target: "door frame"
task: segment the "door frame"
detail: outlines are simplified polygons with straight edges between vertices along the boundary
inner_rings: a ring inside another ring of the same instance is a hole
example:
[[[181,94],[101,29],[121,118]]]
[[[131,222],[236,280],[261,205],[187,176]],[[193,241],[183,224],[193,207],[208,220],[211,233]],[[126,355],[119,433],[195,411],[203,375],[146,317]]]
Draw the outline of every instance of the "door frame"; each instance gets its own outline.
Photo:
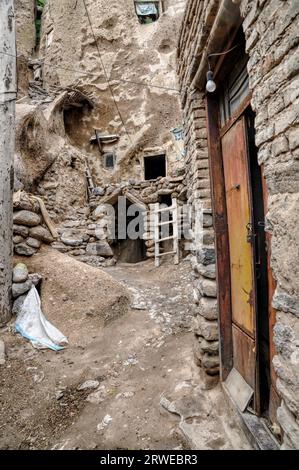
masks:
[[[231,295],[230,258],[228,224],[226,203],[225,184],[221,138],[245,112],[250,107],[251,99],[251,93],[246,97],[226,124],[221,127],[220,121],[219,98],[216,94],[206,94],[206,114],[208,134],[209,164],[215,237],[216,255],[216,270],[220,348],[220,374],[221,382],[225,381],[233,367],[233,353],[232,312]],[[259,382],[260,374],[258,361],[255,368],[255,377],[254,404],[255,412],[260,415],[260,389]],[[270,385],[274,392],[270,395],[269,408],[276,410],[279,403],[279,398],[274,384],[272,380]],[[271,336],[271,322],[275,321],[275,313],[269,306],[270,346],[273,342]],[[259,348],[258,317],[259,313],[258,308],[255,320],[256,338],[256,348]],[[275,376],[272,361],[273,356],[270,354],[270,369],[271,377]],[[264,193],[264,204],[267,195],[265,181],[263,185]],[[268,259],[268,277],[272,276],[270,265]],[[269,302],[270,306],[272,292],[268,288]],[[263,167],[261,167],[261,175],[263,180]],[[274,422],[274,411],[271,417]]]

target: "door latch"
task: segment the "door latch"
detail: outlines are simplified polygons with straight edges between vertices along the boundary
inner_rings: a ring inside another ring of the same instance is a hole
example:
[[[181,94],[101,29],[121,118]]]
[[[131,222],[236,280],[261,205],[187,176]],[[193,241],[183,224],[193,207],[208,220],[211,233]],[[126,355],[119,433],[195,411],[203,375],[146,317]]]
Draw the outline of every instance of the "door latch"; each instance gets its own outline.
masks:
[[[255,235],[253,231],[253,228],[251,223],[249,223],[246,225],[247,233],[247,242],[249,243],[253,243]]]

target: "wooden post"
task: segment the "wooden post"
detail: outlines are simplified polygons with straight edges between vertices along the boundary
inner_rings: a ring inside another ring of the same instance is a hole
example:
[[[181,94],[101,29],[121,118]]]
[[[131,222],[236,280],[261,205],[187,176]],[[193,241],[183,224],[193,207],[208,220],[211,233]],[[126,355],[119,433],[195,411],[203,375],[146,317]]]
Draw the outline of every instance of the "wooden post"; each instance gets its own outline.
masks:
[[[159,236],[160,231],[159,222],[160,218],[159,216],[159,212],[158,212],[160,207],[159,203],[156,203],[154,207],[154,230],[155,250],[155,266],[158,267],[160,266],[160,259],[159,255],[160,255],[159,246],[159,242],[160,234]]]
[[[13,161],[15,142],[15,111],[16,89],[16,54],[14,4],[14,0],[1,0],[0,5],[0,116],[0,227],[0,326],[8,322],[11,317],[11,297],[12,269],[13,265],[12,256],[13,249],[12,242],[13,208],[13,201],[12,203],[14,178],[13,171]]]
[[[175,252],[174,259],[174,264],[178,265],[179,263],[179,230],[178,225],[179,221],[178,212],[178,208],[177,199],[172,199],[172,205],[174,209],[173,212],[173,251]]]
[[[230,266],[228,228],[226,206],[226,198],[223,166],[221,144],[219,129],[219,114],[217,98],[210,93],[206,100],[207,121],[208,131],[209,163],[211,182],[213,213],[216,248],[216,254],[217,295],[219,316],[220,342],[221,380],[225,381],[233,366],[232,314],[231,299]]]

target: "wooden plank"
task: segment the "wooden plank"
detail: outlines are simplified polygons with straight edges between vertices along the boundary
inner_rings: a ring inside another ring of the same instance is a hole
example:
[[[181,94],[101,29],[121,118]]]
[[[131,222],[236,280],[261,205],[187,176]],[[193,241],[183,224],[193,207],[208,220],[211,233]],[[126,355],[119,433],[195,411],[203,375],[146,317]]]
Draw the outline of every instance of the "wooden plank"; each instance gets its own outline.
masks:
[[[233,368],[227,378],[223,385],[230,396],[241,412],[244,412],[252,399],[254,394],[253,388],[246,382],[242,376],[237,370],[236,368]]]
[[[164,226],[165,225],[172,224],[172,220],[168,220],[170,221],[167,221],[163,222],[157,224],[160,226]]]
[[[234,366],[243,377],[248,384],[255,390],[255,362],[256,358],[255,347],[255,341],[241,330],[237,326],[233,325],[233,340],[234,362]]]
[[[157,210],[157,213],[168,212],[173,211],[177,208],[173,206],[169,206],[171,207],[168,207],[160,209]]]
[[[174,254],[178,253],[175,251],[170,251],[168,252],[160,253],[156,256],[160,257],[168,255]]]
[[[160,238],[158,242],[160,243],[168,240],[174,239],[174,236],[168,236],[170,237],[166,237],[161,239]]]
[[[222,149],[226,196],[227,213],[229,237],[232,315],[232,320],[247,333],[254,338],[255,336],[255,322],[256,314],[255,291],[253,256],[253,244],[254,240],[250,234],[253,230],[253,222],[251,210],[251,195],[249,187],[249,175],[247,161],[247,152],[245,136],[245,122],[242,116],[229,130],[222,138]]]
[[[158,267],[160,266],[160,262],[159,255],[160,255],[159,248],[159,242],[158,244],[160,234],[159,233],[159,211],[158,213],[159,207],[159,203],[156,203],[154,206],[154,229],[155,249],[155,266]]]
[[[231,287],[230,280],[228,231],[226,210],[224,177],[219,129],[219,113],[217,99],[214,95],[209,94],[206,101],[208,136],[209,160],[209,166],[211,181],[212,204],[215,235],[216,257],[217,293],[219,316],[220,340],[221,379],[224,381],[227,377],[233,365],[232,325],[231,302],[230,291]]]
[[[176,266],[177,265],[179,264],[179,244],[178,239],[179,241],[178,222],[178,210],[177,199],[173,199],[173,205],[174,209],[173,214],[173,248],[175,252],[174,262]]]
[[[103,153],[103,149],[100,139],[98,135],[98,132],[95,128],[95,134],[99,149],[99,150],[101,154]]]

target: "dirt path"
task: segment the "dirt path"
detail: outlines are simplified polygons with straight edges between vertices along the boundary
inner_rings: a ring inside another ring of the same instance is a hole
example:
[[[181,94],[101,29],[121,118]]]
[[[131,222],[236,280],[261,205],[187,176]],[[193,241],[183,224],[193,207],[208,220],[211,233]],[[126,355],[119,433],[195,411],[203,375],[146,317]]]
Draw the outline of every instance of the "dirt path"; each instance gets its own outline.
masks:
[[[73,346],[58,354],[48,351],[36,351],[27,343],[7,330],[3,334],[7,349],[8,357],[5,365],[1,367],[0,399],[1,403],[0,430],[0,448],[62,449],[165,449],[202,448],[211,449],[250,448],[245,437],[237,426],[233,416],[228,416],[220,390],[203,391],[192,356],[191,307],[191,281],[187,261],[177,267],[166,265],[157,270],[150,261],[136,265],[122,265],[105,269],[110,275],[129,289],[132,295],[131,307],[128,313],[112,322],[104,328],[95,327],[92,336],[81,345]],[[86,388],[77,389],[87,381],[94,381],[85,384]]]

